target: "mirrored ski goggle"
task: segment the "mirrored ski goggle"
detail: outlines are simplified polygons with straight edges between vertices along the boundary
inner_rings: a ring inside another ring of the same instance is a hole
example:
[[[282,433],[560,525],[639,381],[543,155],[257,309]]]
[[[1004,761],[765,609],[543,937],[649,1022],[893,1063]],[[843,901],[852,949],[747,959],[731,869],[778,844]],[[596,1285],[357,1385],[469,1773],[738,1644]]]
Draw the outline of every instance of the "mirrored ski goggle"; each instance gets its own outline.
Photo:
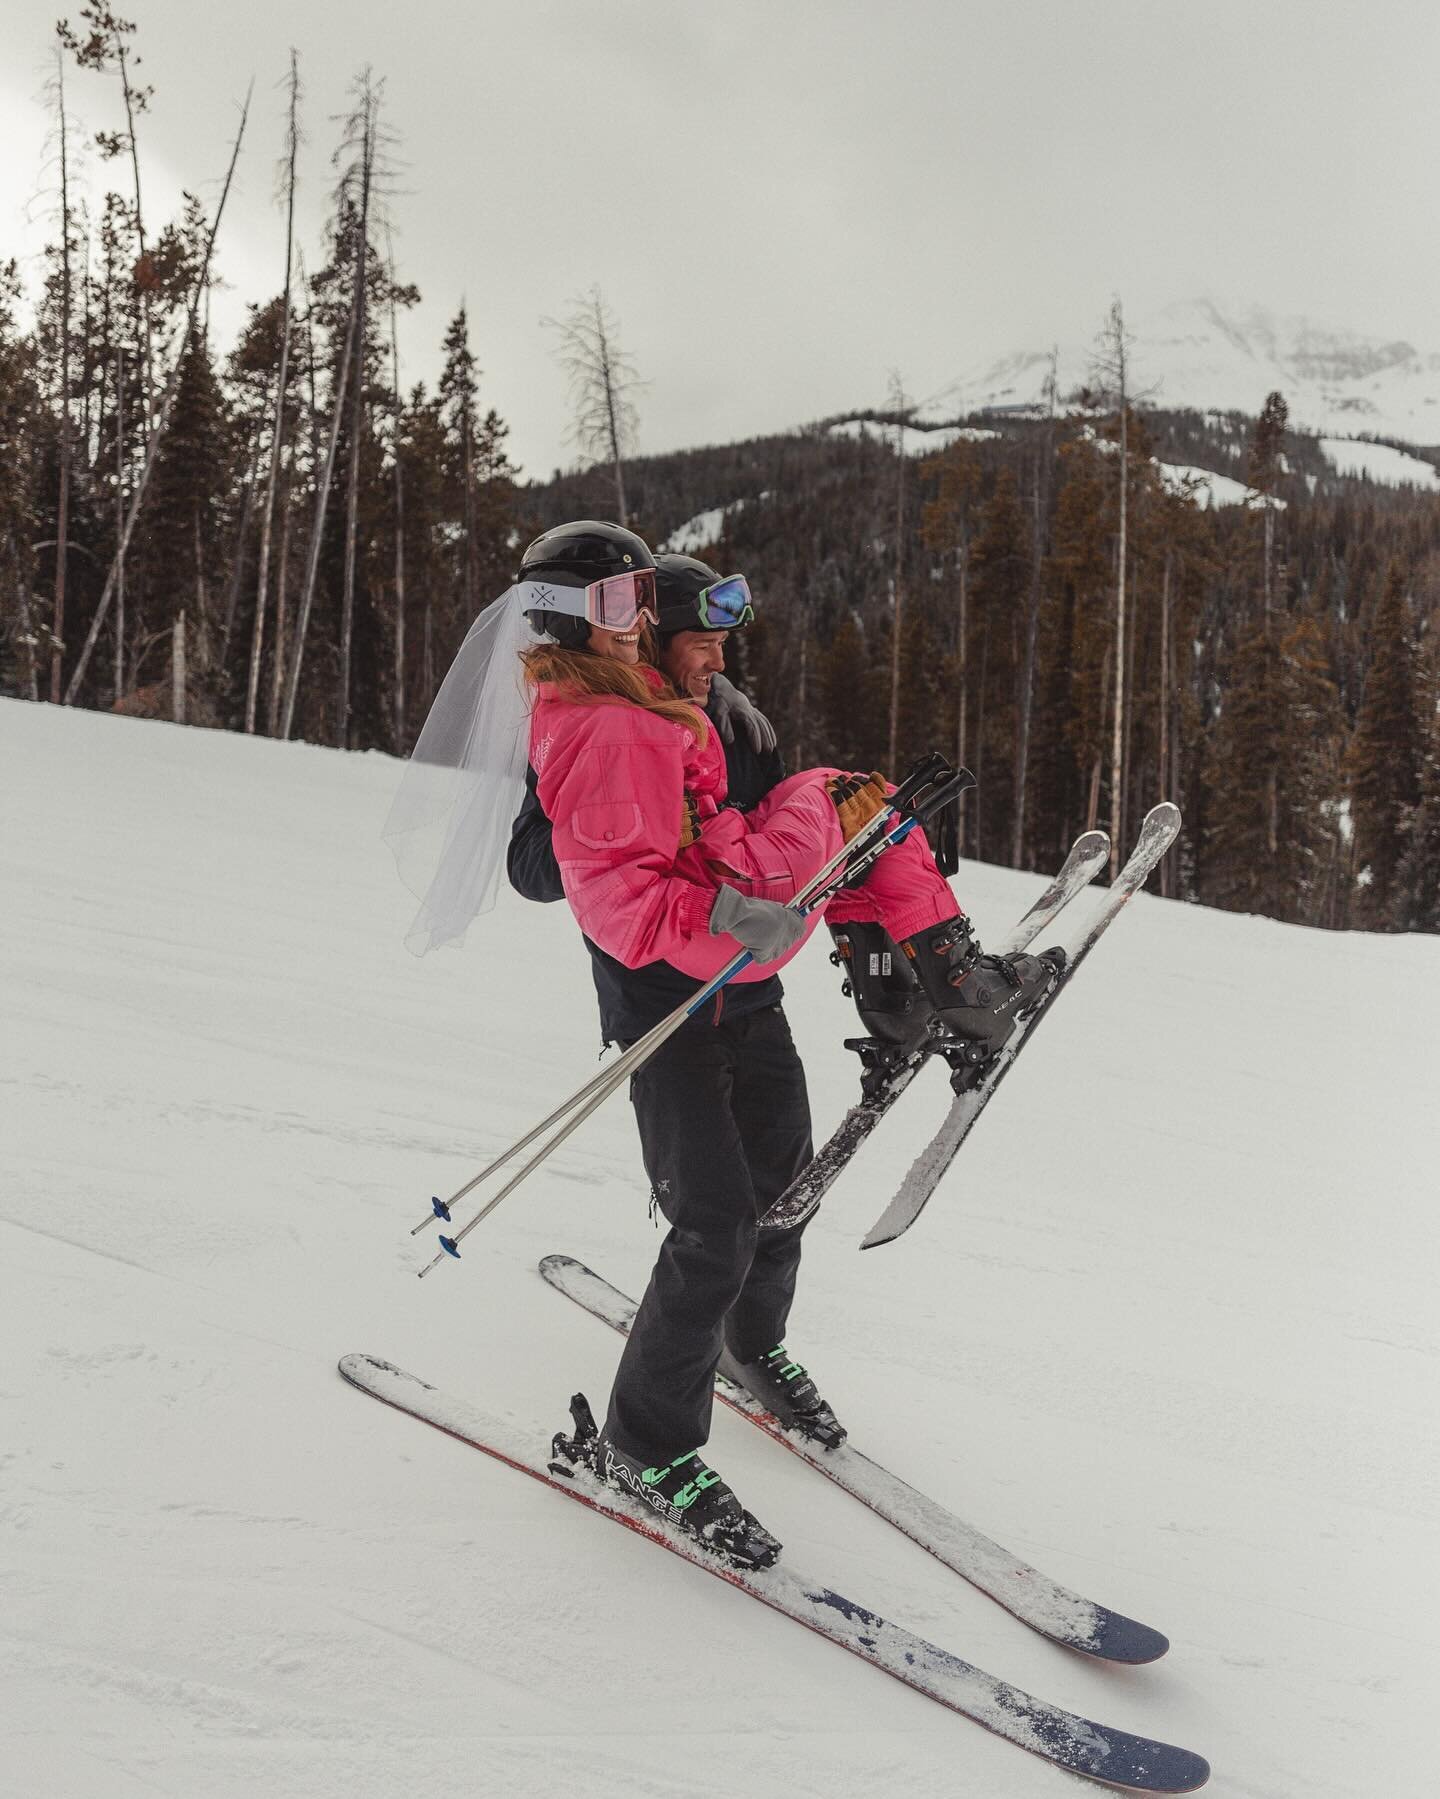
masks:
[[[643,615],[654,625],[658,623],[655,570],[638,569],[592,582],[584,588],[585,616],[592,625],[608,631],[624,632],[630,630]]]
[[[745,576],[736,574],[723,579],[701,590],[695,603],[703,629],[724,630],[742,627],[754,619],[755,612],[750,589]]]

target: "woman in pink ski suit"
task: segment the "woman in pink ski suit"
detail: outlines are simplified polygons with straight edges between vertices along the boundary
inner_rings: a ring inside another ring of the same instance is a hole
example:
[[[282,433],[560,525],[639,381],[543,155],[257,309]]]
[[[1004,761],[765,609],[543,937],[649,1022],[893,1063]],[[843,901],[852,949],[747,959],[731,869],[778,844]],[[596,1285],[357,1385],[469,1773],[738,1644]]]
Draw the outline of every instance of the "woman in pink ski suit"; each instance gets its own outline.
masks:
[[[608,982],[668,966],[698,987],[746,947],[756,959],[699,1014],[687,1020],[633,1076],[630,1087],[654,1201],[671,1225],[630,1332],[600,1432],[577,1417],[575,1439],[557,1438],[557,1453],[570,1456],[742,1566],[768,1566],[781,1547],[696,1453],[707,1437],[717,1368],[784,1423],[824,1449],[839,1446],[846,1432],[783,1343],[805,1225],[761,1229],[760,1220],[812,1155],[805,1082],[773,978],[815,928],[817,912],[803,919],[786,904],[884,802],[883,781],[820,768],[779,780],[747,814],[727,805],[726,754],[708,717],[705,666],[718,673],[724,637],[706,597],[743,584],[685,556],[654,559],[638,536],[610,523],[583,521],[551,530],[527,549],[520,572],[532,624],[556,639],[522,655],[533,694],[529,758],[565,896]],[[968,926],[918,829],[882,853],[860,885],[836,894],[824,911],[836,932],[869,932],[940,969],[957,944],[970,944]],[[932,1015],[929,985],[904,972],[905,1030],[924,1032]],[[624,629],[602,629],[592,621],[616,582],[639,595]],[[658,666],[651,620],[667,670],[688,671],[679,694]],[[946,986],[935,1009],[976,1003]]]
[[[826,785],[843,776],[839,769],[813,768],[785,779],[748,815],[726,808],[726,762],[716,732],[704,720],[662,716],[621,699],[567,696],[554,682],[539,681],[531,724],[531,754],[541,806],[553,823],[553,846],[572,911],[585,934],[628,968],[663,959],[703,983],[734,957],[741,945],[729,934],[712,934],[712,913],[721,887],[784,906],[843,845],[845,834]],[[854,919],[879,921],[897,941],[960,913],[953,895],[917,830],[882,854],[861,887],[840,892],[823,911],[831,925]],[[738,982],[764,979],[793,957],[819,921],[821,910],[811,913],[795,942],[769,963],[741,971]],[[665,683],[657,668],[641,665],[658,698]]]

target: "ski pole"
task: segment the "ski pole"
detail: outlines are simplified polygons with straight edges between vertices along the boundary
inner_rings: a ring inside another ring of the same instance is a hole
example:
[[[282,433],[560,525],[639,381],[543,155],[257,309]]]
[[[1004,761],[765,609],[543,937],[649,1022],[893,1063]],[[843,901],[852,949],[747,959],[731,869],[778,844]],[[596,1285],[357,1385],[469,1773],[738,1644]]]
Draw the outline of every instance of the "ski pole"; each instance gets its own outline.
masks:
[[[602,1098],[664,1042],[665,1038],[750,962],[748,954],[736,960],[624,1052],[617,1062],[599,1071],[517,1141],[510,1145],[446,1200],[432,1195],[431,1210],[410,1231],[412,1237],[438,1221],[451,1222],[454,1206],[480,1184],[568,1114],[598,1093]],[[806,883],[790,905],[803,910],[843,863],[848,875],[859,872],[862,859],[867,868],[884,844],[879,841],[897,816],[915,821],[943,808],[975,782],[967,770],[955,771],[934,751],[914,764],[888,801],[888,810],[879,814]]]
[[[441,1251],[418,1273],[423,1277],[449,1257],[459,1259],[459,1243],[539,1166],[670,1036],[754,959],[745,950],[700,989],[694,996],[636,1044],[609,1069],[601,1082],[593,1081],[569,1102],[570,1115],[555,1133],[453,1237],[440,1236]],[[904,838],[920,821],[909,815],[876,840],[862,861],[866,867],[882,849]],[[807,913],[830,896],[827,889],[819,893],[797,896],[792,908]],[[517,1143],[495,1166],[509,1159],[522,1145]],[[541,1125],[522,1141],[527,1144],[545,1128]],[[853,870],[848,867],[843,871],[847,877]]]
[[[754,959],[744,950],[676,1010],[631,1047],[610,1068],[590,1080],[550,1115],[478,1174],[448,1202],[433,1201],[434,1211],[414,1230],[448,1214],[456,1201],[562,1118],[566,1121],[485,1205],[452,1237],[440,1236],[441,1252],[418,1273],[422,1278],[449,1257],[459,1258],[458,1243],[528,1177],[626,1078],[654,1054],[665,1041]],[[933,756],[917,767],[891,798],[891,805],[812,877],[789,904],[804,915],[829,898],[842,881],[864,872],[885,849],[956,799],[975,782],[968,770],[952,771],[941,758]]]
[[[439,1220],[450,1224],[454,1207],[485,1180],[563,1118],[573,1106],[579,1106],[599,1092],[602,1098],[664,1042],[665,1038],[749,963],[749,956],[720,973],[633,1044],[607,1069],[600,1069],[532,1129],[443,1201],[438,1195],[430,1197],[430,1211],[409,1229],[412,1237]],[[811,877],[790,904],[803,908],[841,864],[850,864],[845,873],[859,873],[860,857],[879,855],[868,847],[883,834],[892,815],[920,817],[913,809],[922,805],[925,818],[975,784],[969,770],[952,770],[944,757],[932,752],[917,762],[889,798],[889,810],[878,814]]]

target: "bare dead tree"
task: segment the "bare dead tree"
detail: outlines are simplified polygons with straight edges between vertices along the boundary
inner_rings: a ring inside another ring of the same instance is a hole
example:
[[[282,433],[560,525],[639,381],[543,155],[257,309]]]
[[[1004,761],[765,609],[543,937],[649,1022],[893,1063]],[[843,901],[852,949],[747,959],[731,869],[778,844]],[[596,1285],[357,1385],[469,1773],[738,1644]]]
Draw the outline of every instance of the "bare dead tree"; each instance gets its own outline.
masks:
[[[71,264],[72,233],[69,179],[68,121],[65,102],[63,53],[57,44],[55,77],[49,92],[56,123],[60,177],[61,272],[59,481],[50,670],[50,702],[60,703],[62,695],[62,662],[64,641],[72,448],[71,345],[72,287]]]
[[[1118,532],[1116,562],[1116,593],[1113,672],[1115,678],[1111,751],[1110,880],[1118,873],[1123,822],[1125,742],[1125,722],[1128,703],[1126,641],[1127,599],[1129,466],[1128,431],[1130,405],[1133,399],[1130,353],[1133,340],[1125,328],[1121,300],[1115,298],[1097,344],[1094,372],[1101,388],[1114,403],[1118,417]],[[1092,790],[1092,820],[1096,808]]]
[[[355,578],[358,551],[357,534],[360,457],[362,453],[366,364],[370,200],[376,148],[375,129],[380,93],[367,67],[360,77],[359,103],[346,132],[351,144],[358,130],[358,180],[360,196],[354,255],[353,330],[355,349],[347,487],[337,705],[336,744],[343,749],[349,746]]]
[[[246,93],[225,179],[209,232],[171,375],[142,461],[114,560],[109,570],[86,640],[64,695],[65,704],[73,703],[114,596],[118,569],[128,549],[164,435],[169,426],[186,351],[194,330],[208,282],[214,247],[236,167],[248,117],[250,91]]]
[[[182,608],[175,618],[172,636],[172,717],[175,723],[185,724],[187,714],[187,673],[186,614]]]
[[[117,16],[103,0],[88,0],[80,15],[89,32],[83,39],[62,19],[56,28],[61,41],[76,57],[77,66],[103,72],[113,61],[120,76],[126,119],[126,132],[97,132],[95,141],[103,156],[109,160],[129,152],[134,194],[134,222],[137,250],[134,279],[139,301],[141,323],[140,344],[142,405],[141,430],[147,442],[152,426],[152,400],[154,384],[154,358],[150,304],[151,273],[144,226],[141,178],[135,126],[136,115],[147,110],[154,88],[137,86],[132,79],[132,67],[139,67],[140,57],[132,57],[127,42],[136,29],[133,23]]]
[[[300,93],[297,52],[292,48],[290,54],[288,126],[286,137],[286,214],[287,218],[285,274],[282,302],[280,354],[275,384],[269,464],[262,517],[256,600],[248,673],[244,732],[254,734],[267,604],[269,570],[277,484],[283,455],[290,352],[296,170],[299,143],[298,108]]]
[[[336,382],[329,436],[323,468],[319,471],[304,581],[297,616],[294,647],[290,657],[279,735],[288,739],[291,731],[322,545],[325,519],[336,459],[344,396],[347,389],[355,335],[353,307],[347,314],[347,324]]]
[[[641,384],[632,358],[619,346],[617,322],[597,285],[572,302],[571,312],[562,320],[544,317],[541,324],[558,333],[557,358],[568,374],[575,421],[571,435],[584,455],[610,463],[614,473],[618,519],[622,525],[629,523],[622,464],[632,449],[638,427],[638,411],[630,396]]]
[[[124,537],[125,486],[124,419],[124,349],[117,347],[116,358],[115,474],[115,523],[117,547]],[[125,574],[123,553],[117,553],[114,643],[114,665],[115,699],[117,706],[124,697]]]
[[[405,691],[406,607],[403,464],[400,450],[402,411],[393,243],[387,231],[387,259],[392,376],[392,451],[395,503],[395,544],[394,745],[397,752],[403,752],[406,720]]]
[[[1037,454],[1033,494],[1031,574],[1027,601],[1024,642],[1019,679],[1013,809],[1012,866],[1022,867],[1028,759],[1032,720],[1034,677],[1041,603],[1046,522],[1049,512],[1049,494],[1054,455],[1054,435],[1058,382],[1058,348],[1053,348],[1044,390],[1048,404],[1048,419]]]
[[[906,410],[906,398],[898,370],[891,374],[889,390],[890,407],[895,419],[896,456],[897,464],[895,547],[893,570],[892,643],[888,730],[887,772],[894,778],[897,762],[904,600],[904,513],[906,468],[904,435]]]
[[[293,445],[284,492],[280,561],[278,574],[271,688],[267,708],[267,733],[272,737],[280,735],[289,651],[286,634],[288,594],[288,564],[293,510],[293,477],[297,459]],[[297,253],[299,287],[307,296],[305,316],[305,387],[308,393],[309,437],[312,465],[318,466],[321,434],[316,381],[316,357],[314,327],[314,307],[302,251]]]

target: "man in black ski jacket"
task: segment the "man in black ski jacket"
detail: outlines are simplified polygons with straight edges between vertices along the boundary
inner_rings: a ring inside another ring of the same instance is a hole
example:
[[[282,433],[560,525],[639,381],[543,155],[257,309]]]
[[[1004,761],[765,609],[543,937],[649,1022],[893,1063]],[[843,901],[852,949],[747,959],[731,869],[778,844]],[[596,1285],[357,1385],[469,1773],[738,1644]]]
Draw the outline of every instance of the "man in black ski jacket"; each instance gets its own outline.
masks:
[[[622,1450],[656,1442],[698,1447],[708,1439],[715,1362],[773,1413],[824,1447],[839,1445],[846,1433],[803,1369],[781,1350],[797,1278],[804,1225],[760,1230],[759,1220],[814,1155],[805,1075],[783,1009],[780,979],[727,985],[636,1072],[630,1086],[652,1198],[672,1227],[637,1319],[622,1357],[603,1436]],[[748,812],[786,776],[771,726],[722,675],[725,631],[712,629],[697,608],[717,572],[693,558],[667,553],[656,561],[661,667],[678,691],[702,707],[724,743],[729,804]],[[698,982],[663,960],[628,968],[587,938],[605,1041],[627,1047],[694,995]],[[531,768],[525,802],[513,826],[506,867],[512,886],[527,899],[558,900],[565,894]],[[671,1325],[678,1310],[687,1317],[724,1317],[709,1355],[697,1355],[693,1328]]]

